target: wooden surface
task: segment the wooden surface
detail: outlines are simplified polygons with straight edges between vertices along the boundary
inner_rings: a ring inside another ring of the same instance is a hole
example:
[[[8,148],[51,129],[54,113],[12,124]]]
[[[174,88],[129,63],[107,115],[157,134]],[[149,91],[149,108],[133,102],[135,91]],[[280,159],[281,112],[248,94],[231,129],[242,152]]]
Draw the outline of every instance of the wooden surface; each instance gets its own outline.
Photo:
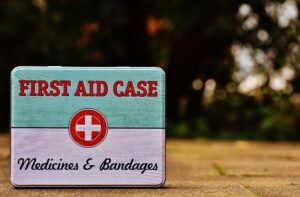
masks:
[[[282,143],[245,142],[243,141],[231,142],[188,140],[171,140],[167,141],[167,180],[165,186],[159,189],[114,189],[110,188],[106,189],[16,189],[10,184],[9,175],[9,135],[0,135],[0,195],[5,196],[115,196],[119,195],[126,196],[151,196],[155,195],[168,196],[256,196],[300,196],[300,144]]]

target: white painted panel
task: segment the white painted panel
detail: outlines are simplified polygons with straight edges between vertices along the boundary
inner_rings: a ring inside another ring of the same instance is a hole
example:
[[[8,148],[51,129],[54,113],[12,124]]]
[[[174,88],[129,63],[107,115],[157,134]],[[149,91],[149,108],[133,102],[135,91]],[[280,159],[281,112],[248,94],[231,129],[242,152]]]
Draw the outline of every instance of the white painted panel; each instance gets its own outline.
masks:
[[[66,186],[112,186],[116,185],[121,186],[159,186],[164,182],[165,172],[165,129],[109,129],[106,137],[102,143],[92,148],[85,148],[74,143],[70,136],[67,128],[63,129],[45,128],[11,128],[12,145],[11,152],[11,166],[12,164],[11,178],[14,185],[19,186],[51,186],[55,185]],[[19,170],[20,166],[17,161],[21,158],[37,158],[37,162],[43,163],[49,158],[57,162],[61,159],[66,163],[78,163],[80,169],[76,170]],[[157,163],[159,169],[155,170],[147,170],[142,174],[140,170],[106,170],[100,171],[99,167],[105,158],[111,158],[112,162],[123,163],[127,163],[134,159],[134,163]],[[84,170],[83,166],[88,158],[93,158],[91,163],[96,166],[90,170]]]

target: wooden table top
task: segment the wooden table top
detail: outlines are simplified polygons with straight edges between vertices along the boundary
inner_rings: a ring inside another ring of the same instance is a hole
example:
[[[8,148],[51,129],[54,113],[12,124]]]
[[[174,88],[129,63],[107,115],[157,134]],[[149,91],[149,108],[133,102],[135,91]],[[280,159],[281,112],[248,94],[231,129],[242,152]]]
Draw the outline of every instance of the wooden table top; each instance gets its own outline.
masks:
[[[107,196],[115,196],[119,195],[132,196],[152,196],[156,195],[165,196],[300,196],[300,143],[280,143],[258,142],[236,141],[185,140],[167,140],[167,181],[163,188],[155,189],[139,188],[129,189],[123,188],[119,189],[115,188],[71,189],[15,189],[11,184],[9,179],[10,175],[10,154],[9,145],[10,143],[8,134],[0,134],[0,196]]]

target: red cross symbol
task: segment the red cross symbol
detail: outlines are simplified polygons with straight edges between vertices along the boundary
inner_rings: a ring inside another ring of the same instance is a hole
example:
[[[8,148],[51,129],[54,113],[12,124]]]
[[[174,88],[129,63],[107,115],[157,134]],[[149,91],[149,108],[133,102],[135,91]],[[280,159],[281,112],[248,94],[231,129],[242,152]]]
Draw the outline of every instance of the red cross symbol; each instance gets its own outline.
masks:
[[[93,109],[84,109],[74,114],[70,121],[69,127],[69,131],[70,135],[74,142],[81,146],[86,147],[93,147],[97,145],[103,141],[107,133],[107,122],[104,117],[101,113]]]

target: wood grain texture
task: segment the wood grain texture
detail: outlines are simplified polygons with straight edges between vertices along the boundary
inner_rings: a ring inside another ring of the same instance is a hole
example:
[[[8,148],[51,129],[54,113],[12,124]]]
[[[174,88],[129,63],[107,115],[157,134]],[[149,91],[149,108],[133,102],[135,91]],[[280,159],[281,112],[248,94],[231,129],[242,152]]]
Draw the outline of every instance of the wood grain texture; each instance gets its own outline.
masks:
[[[166,183],[163,187],[155,189],[147,188],[111,188],[91,189],[65,188],[21,189],[15,189],[11,184],[9,178],[10,167],[9,156],[9,152],[10,136],[7,134],[0,134],[0,196],[11,196],[15,197],[20,196],[67,196],[130,196],[149,197],[156,196],[175,197],[190,196],[205,197],[209,196],[248,197],[258,196],[269,197],[280,196],[295,197],[300,196],[300,157],[299,153],[300,143],[277,142],[233,141],[191,140],[168,140],[166,145],[167,149],[167,179]],[[220,175],[215,166],[216,163],[224,169],[226,175]]]
[[[13,183],[18,186],[27,185],[33,186],[38,185],[83,185],[87,186],[92,185],[134,185],[139,186],[148,185],[159,186],[164,182],[165,172],[165,156],[164,129],[109,129],[107,137],[102,143],[95,147],[91,148],[84,148],[74,143],[70,137],[67,129],[26,129],[20,128],[18,129],[12,129],[11,138],[12,136],[11,163],[11,178]],[[63,162],[79,163],[79,169],[75,171],[57,170],[52,170],[48,171],[42,170],[19,170],[20,166],[18,163],[19,158],[38,158],[38,161],[44,162],[49,158],[53,158],[56,162],[63,158]],[[158,169],[154,171],[150,170],[142,174],[140,170],[108,170],[100,171],[99,167],[105,158],[111,158],[113,162],[129,162],[132,158],[137,162],[142,163],[146,162],[158,164]],[[84,170],[82,167],[88,158],[93,158],[92,164],[96,165],[92,170]]]
[[[136,128],[146,127],[165,128],[165,76],[163,71],[158,68],[84,68],[64,67],[59,68],[47,67],[18,67],[12,73],[12,108],[11,127],[67,127],[70,118],[75,112],[85,108],[92,108],[101,112],[107,118],[109,127],[138,127]],[[70,95],[66,97],[61,96],[55,97],[33,97],[27,96],[23,97],[19,96],[20,85],[18,80],[44,80],[48,81],[57,80],[71,80],[72,84],[69,88]],[[157,89],[158,93],[158,97],[118,97],[113,94],[113,83],[118,80],[137,82],[141,80],[153,80],[158,81]],[[108,94],[104,97],[79,97],[73,96],[79,80],[89,81],[87,80],[105,80],[108,84]]]

